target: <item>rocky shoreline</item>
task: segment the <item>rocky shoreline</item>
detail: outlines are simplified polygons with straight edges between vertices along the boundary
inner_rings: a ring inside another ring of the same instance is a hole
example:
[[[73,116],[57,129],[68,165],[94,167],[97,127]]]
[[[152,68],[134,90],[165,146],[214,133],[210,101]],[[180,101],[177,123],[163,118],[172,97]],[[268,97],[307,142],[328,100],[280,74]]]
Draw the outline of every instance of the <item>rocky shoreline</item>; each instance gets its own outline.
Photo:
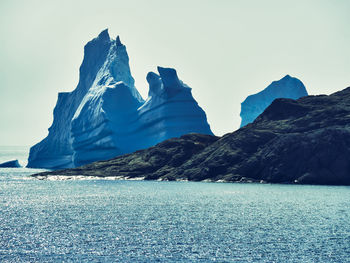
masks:
[[[119,180],[134,181],[141,181],[148,180],[144,177],[137,177],[131,178],[133,177],[113,176],[96,176],[74,175],[67,175],[61,174],[63,175],[55,174],[36,174],[32,176],[39,180],[59,181],[63,181],[86,180],[108,180],[115,181]],[[242,177],[240,180],[236,181],[217,180],[217,181],[209,179],[206,179],[199,182],[210,183],[252,183],[267,184],[269,183],[263,180],[256,180],[252,178],[250,178]],[[186,182],[190,182],[189,180],[185,179],[180,179],[170,180],[167,178],[160,178],[155,181],[167,181]]]

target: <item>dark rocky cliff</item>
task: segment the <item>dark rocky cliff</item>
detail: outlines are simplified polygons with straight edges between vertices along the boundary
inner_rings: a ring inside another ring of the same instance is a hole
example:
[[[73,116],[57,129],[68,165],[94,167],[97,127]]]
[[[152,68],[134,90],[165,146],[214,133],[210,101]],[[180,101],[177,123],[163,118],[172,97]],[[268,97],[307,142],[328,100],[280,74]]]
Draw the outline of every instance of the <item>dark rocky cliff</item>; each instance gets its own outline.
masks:
[[[95,163],[78,168],[38,174],[41,178],[51,175],[83,175],[106,176],[119,176],[126,178],[145,177],[145,179],[176,180],[187,180],[200,181],[204,180],[217,181],[240,182],[245,181],[279,183],[320,184],[337,185],[350,185],[350,87],[346,89],[328,96],[324,95],[303,97],[297,100],[287,99],[277,99],[252,123],[232,133],[227,134],[220,138],[207,135],[191,134],[165,141],[153,147],[127,155],[121,156],[111,160]]]

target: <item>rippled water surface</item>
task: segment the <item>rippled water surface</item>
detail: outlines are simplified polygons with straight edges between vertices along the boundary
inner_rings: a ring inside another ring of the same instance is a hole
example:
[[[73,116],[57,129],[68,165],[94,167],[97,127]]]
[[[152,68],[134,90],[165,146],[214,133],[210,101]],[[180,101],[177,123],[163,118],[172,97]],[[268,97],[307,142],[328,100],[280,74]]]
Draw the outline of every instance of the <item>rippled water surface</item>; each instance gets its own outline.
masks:
[[[88,262],[350,262],[350,187],[343,187],[277,185],[206,183],[91,180],[43,181],[31,179],[28,175],[36,171],[23,168],[20,169],[0,169],[0,262],[60,262],[65,261]]]

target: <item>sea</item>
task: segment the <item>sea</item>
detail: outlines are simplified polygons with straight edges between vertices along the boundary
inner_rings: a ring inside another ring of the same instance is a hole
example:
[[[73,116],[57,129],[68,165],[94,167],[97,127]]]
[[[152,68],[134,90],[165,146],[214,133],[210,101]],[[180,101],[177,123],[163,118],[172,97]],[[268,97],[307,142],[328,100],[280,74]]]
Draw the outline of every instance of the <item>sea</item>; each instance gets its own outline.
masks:
[[[106,180],[93,178],[38,180],[29,176],[41,170],[22,168],[0,168],[0,262],[270,262],[350,262],[350,187],[338,186],[250,184],[226,183]],[[28,153],[28,147],[0,147],[0,162],[13,159],[19,159],[20,163],[25,164]]]

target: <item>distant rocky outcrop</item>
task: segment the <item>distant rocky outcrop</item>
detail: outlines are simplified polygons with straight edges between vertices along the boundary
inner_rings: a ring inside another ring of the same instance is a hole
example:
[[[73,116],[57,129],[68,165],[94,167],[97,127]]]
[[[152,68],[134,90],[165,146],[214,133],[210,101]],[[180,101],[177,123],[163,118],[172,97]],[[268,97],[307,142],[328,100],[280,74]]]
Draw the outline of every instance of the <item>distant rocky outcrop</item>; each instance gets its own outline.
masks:
[[[287,75],[278,81],[272,82],[269,86],[260,92],[253,95],[248,96],[241,104],[241,111],[240,115],[242,120],[240,127],[242,127],[249,123],[252,123],[275,99],[280,98],[284,98],[297,99],[304,96],[307,96],[308,94],[304,85],[299,79]]]
[[[15,160],[8,161],[1,163],[0,162],[0,167],[3,168],[20,168],[21,166],[18,161],[17,159]]]
[[[227,134],[220,138],[196,134],[192,134],[165,141],[153,147],[106,161],[93,163],[79,168],[44,173],[33,175],[39,178],[56,175],[73,175],[116,176],[124,178],[137,178],[167,180],[174,180],[246,182],[292,183],[307,184],[350,185],[350,87],[344,90],[331,95],[309,96],[296,100],[288,99],[277,99],[252,123],[247,125],[233,133]]]
[[[204,112],[192,96],[191,89],[179,79],[174,69],[158,67],[159,75],[151,72],[146,76],[150,87],[148,99],[144,101],[134,85],[134,80],[129,69],[129,58],[125,46],[121,42],[119,36],[114,40],[109,37],[106,29],[99,36],[88,43],[84,49],[84,59],[80,69],[80,78],[77,88],[71,92],[59,93],[58,99],[54,112],[54,120],[52,125],[49,129],[49,135],[42,141],[31,148],[27,167],[56,169],[63,168],[70,168],[132,152],[152,146],[164,140],[192,132],[207,134],[212,134]]]

